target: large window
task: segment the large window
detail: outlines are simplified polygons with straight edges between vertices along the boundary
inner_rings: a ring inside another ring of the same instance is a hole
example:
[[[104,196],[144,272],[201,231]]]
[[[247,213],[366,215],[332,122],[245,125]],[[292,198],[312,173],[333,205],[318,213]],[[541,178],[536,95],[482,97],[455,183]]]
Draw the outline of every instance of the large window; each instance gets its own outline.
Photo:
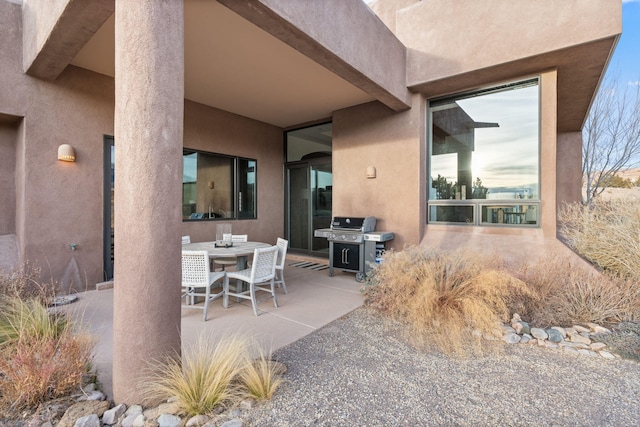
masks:
[[[183,220],[211,220],[223,218],[252,219],[256,218],[257,195],[256,190],[256,160],[247,159],[191,150],[184,150],[183,155]]]
[[[434,100],[429,103],[429,186],[428,219],[430,223],[489,225],[538,226],[540,205],[539,184],[539,95],[538,78],[525,81],[507,84],[482,90]]]

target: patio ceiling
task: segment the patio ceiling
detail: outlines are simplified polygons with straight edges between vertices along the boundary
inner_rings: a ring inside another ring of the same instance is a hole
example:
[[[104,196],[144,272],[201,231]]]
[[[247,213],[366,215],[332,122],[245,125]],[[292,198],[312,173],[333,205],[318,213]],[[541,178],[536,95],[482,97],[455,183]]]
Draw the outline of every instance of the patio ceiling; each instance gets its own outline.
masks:
[[[284,128],[328,117],[336,110],[374,100],[371,96],[215,1],[205,0],[187,0],[185,4],[185,97],[190,100]],[[114,18],[112,15],[80,51],[70,64],[113,77],[115,73],[114,54]]]

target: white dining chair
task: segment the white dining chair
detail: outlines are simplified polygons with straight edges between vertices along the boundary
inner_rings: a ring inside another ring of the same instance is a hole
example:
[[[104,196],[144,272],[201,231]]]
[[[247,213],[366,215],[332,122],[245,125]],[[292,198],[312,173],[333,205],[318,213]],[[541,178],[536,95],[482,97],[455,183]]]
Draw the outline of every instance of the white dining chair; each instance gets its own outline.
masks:
[[[222,283],[223,287],[221,291],[217,293],[212,293],[213,284],[220,279],[224,279],[225,272],[211,272],[209,268],[209,257],[207,251],[192,251],[182,250],[182,295],[185,299],[185,303],[181,307],[188,308],[196,308],[204,310],[203,317],[203,321],[207,321],[209,302],[218,298],[224,295],[224,280]],[[195,297],[204,297],[204,301],[203,306],[195,305]]]
[[[287,294],[287,290],[286,285],[284,278],[284,273],[285,263],[288,246],[288,241],[282,238],[278,238],[276,245],[278,249],[278,253],[275,270],[275,283],[278,287],[282,286],[284,293]]]
[[[211,261],[213,261],[213,270],[215,271],[218,265],[220,266],[222,271],[225,271],[225,266],[237,265],[237,259],[234,257],[226,257],[224,258],[215,258]],[[248,242],[248,235],[244,234],[245,235],[235,235],[231,234],[231,242],[233,243]]]
[[[274,288],[275,284],[275,269],[278,252],[277,246],[272,246],[267,248],[259,248],[254,250],[253,261],[251,268],[238,271],[226,272],[223,283],[224,293],[223,306],[227,309],[229,296],[251,300],[254,314],[256,316],[258,315],[257,308],[256,291],[261,291],[268,292],[273,299],[274,307],[278,308],[277,300]],[[248,283],[248,290],[240,292],[238,291],[232,293],[229,289],[229,279],[234,279]]]

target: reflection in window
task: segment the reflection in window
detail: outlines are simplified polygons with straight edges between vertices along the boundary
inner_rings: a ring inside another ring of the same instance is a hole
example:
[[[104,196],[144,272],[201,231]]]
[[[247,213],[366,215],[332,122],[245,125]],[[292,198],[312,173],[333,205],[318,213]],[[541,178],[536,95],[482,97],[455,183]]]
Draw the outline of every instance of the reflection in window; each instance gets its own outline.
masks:
[[[183,157],[183,220],[203,220],[223,218],[256,218],[256,161],[191,150],[184,150]]]
[[[485,224],[537,225],[539,221],[536,209],[539,204],[539,108],[538,78],[522,82],[512,83],[471,93],[467,93],[430,102],[429,111],[430,116],[429,201],[429,222]],[[500,207],[485,206],[479,210],[480,199],[500,201]]]

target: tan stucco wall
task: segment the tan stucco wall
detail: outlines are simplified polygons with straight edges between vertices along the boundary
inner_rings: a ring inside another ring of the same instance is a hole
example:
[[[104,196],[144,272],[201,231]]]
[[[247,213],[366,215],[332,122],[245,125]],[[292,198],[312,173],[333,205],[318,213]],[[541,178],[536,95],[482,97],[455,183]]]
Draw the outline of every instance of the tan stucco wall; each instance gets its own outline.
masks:
[[[0,205],[0,235],[11,234],[15,234],[15,220],[16,198],[15,174],[16,152],[16,124],[0,123],[0,172]]]
[[[37,261],[42,269],[42,281],[60,282],[63,277],[80,277],[79,289],[91,288],[103,279],[102,219],[103,187],[103,136],[114,134],[114,80],[106,76],[70,66],[52,83],[28,76],[22,72],[21,25],[20,5],[0,0],[0,28],[4,29],[0,43],[0,114],[24,117],[12,137],[16,152],[15,181],[15,231],[18,238],[22,261]],[[203,150],[258,159],[258,220],[233,221],[234,231],[250,234],[252,239],[273,242],[283,234],[283,204],[282,129],[198,104],[185,101],[185,146]],[[215,222],[183,223],[183,233],[192,235],[193,241],[210,240],[215,234]],[[75,163],[57,162],[57,147],[65,142],[75,147],[77,159]],[[1,168],[0,180],[8,182],[8,169]],[[77,242],[77,249],[73,254],[68,246]],[[73,256],[77,264],[77,270],[70,264]]]
[[[560,209],[564,203],[581,202],[582,196],[581,192],[582,186],[582,172],[581,168],[582,160],[582,132],[558,133],[557,142],[557,155],[556,159],[557,165],[557,203]]]
[[[333,214],[340,216],[373,216],[377,218],[376,230],[396,232],[395,238],[388,246],[401,249],[408,244],[417,244],[420,240],[424,223],[424,177],[425,153],[424,134],[425,118],[424,101],[420,95],[412,95],[412,110],[396,114],[377,102],[365,104],[335,112],[333,124]],[[374,166],[378,176],[374,179],[367,179],[365,174],[367,166]]]

